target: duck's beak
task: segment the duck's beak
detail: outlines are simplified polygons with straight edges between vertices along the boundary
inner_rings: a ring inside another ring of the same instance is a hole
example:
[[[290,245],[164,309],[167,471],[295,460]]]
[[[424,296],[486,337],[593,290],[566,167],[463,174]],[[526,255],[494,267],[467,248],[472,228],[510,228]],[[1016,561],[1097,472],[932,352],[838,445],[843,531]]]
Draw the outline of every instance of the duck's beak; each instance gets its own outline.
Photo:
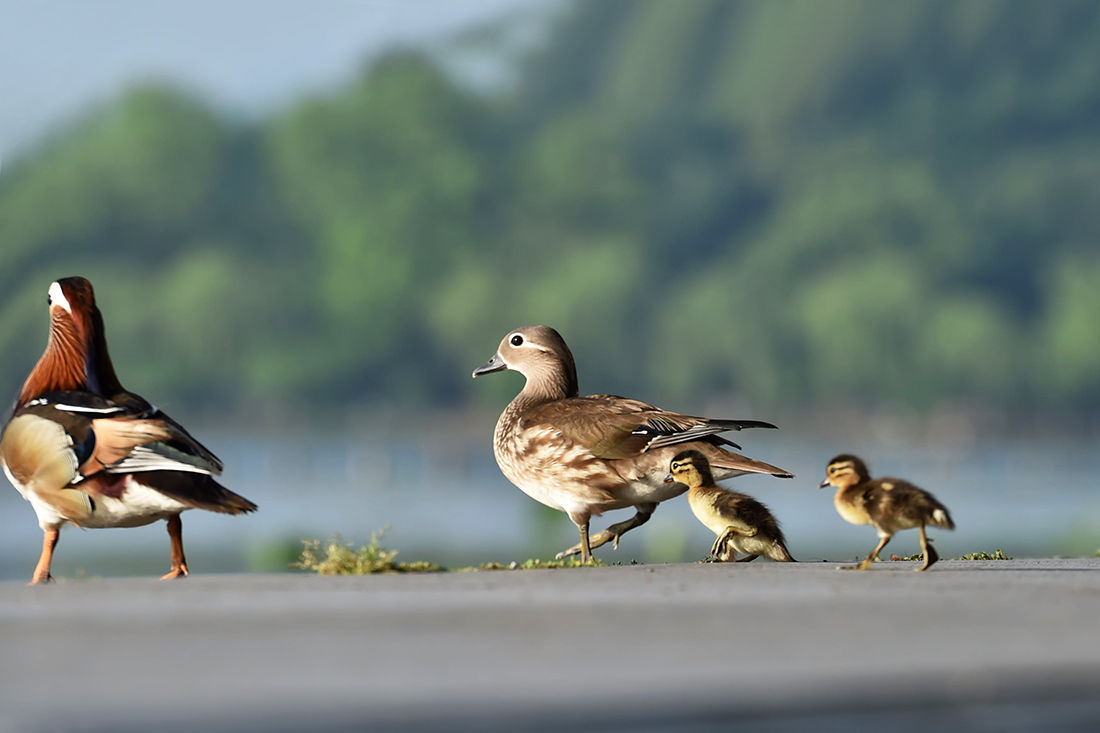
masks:
[[[507,365],[498,352],[491,359],[481,366],[475,369],[472,373],[472,377],[476,378],[478,376],[507,369]]]
[[[663,480],[663,483],[672,483],[675,481],[672,474],[668,473]]]
[[[830,483],[830,479],[827,477],[819,483],[818,487],[819,489],[823,489],[831,485]]]

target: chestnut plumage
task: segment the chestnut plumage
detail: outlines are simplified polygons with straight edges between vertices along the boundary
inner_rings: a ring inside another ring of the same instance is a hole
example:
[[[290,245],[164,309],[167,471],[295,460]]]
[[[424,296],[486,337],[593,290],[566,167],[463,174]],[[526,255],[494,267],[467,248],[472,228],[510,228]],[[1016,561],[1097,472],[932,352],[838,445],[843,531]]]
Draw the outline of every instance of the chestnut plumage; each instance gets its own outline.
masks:
[[[46,350],[26,380],[0,442],[0,464],[15,487],[33,506],[45,535],[42,552],[31,583],[51,581],[50,564],[61,526],[67,523],[89,528],[139,526],[166,518],[171,542],[172,567],[165,579],[189,574],[183,550],[180,513],[190,507],[231,514],[255,511],[256,505],[219,484],[212,476],[222,473],[222,462],[172,418],[120,384],[109,356],[103,324],[90,282],[80,276],[59,280],[49,287],[50,334]]]

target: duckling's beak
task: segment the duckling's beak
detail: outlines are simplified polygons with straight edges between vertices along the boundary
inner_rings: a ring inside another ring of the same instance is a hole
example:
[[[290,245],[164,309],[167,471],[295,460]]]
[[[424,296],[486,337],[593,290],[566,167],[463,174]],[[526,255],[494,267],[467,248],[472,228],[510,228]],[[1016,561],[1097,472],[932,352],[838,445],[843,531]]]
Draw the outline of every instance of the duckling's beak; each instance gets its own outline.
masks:
[[[819,489],[823,489],[831,485],[830,480],[827,476],[824,480],[822,480],[818,486]]]
[[[476,369],[472,372],[472,377],[476,378],[478,376],[503,370],[508,368],[502,357],[497,352],[491,359],[481,366]]]
[[[674,479],[672,474],[668,473],[663,480],[663,483],[674,483]]]

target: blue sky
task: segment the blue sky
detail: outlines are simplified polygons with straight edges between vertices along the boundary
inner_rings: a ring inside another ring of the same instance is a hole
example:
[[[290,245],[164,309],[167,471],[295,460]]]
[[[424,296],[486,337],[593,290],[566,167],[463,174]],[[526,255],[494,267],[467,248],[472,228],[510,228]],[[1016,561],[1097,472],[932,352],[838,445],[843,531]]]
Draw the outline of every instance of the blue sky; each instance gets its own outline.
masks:
[[[221,108],[247,114],[286,103],[306,93],[339,84],[354,75],[364,61],[395,45],[431,46],[463,30],[504,17],[546,7],[545,0],[338,0],[310,1],[232,0],[190,0],[185,3],[164,3],[145,0],[52,0],[48,2],[0,1],[0,157],[20,151],[61,122],[94,103],[110,98],[127,86],[139,81],[168,80],[196,91]]]

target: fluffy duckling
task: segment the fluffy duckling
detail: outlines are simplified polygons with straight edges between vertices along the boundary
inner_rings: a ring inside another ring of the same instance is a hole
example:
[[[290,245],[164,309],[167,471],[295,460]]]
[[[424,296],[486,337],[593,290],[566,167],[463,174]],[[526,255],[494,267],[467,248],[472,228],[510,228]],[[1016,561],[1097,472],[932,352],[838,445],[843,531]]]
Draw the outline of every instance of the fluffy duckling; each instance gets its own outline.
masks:
[[[785,544],[785,540],[777,521],[765,505],[750,496],[719,487],[715,484],[707,458],[694,449],[680,452],[671,462],[669,472],[664,481],[668,483],[677,482],[688,486],[688,500],[693,513],[700,522],[718,536],[710,549],[710,556],[719,561],[751,562],[762,554],[778,562],[795,562]],[[737,552],[745,554],[744,558],[736,559]]]
[[[44,533],[43,548],[30,583],[51,582],[50,566],[61,528],[66,523],[88,528],[135,527],[166,519],[170,541],[172,567],[163,580],[189,575],[182,542],[181,512],[193,507],[232,515],[256,510],[256,504],[220,485],[213,477],[222,471],[222,462],[169,416],[120,384],[108,354],[102,316],[96,305],[92,285],[82,277],[71,277],[54,282],[49,289],[50,335],[45,352],[25,382],[14,411],[0,438],[0,465],[17,490],[31,503]]]
[[[669,412],[637,400],[611,395],[579,396],[577,373],[573,356],[558,331],[546,326],[530,326],[507,333],[492,358],[472,373],[476,376],[511,369],[525,376],[525,386],[502,413],[494,430],[493,447],[495,459],[505,476],[531,498],[566,513],[578,528],[581,542],[557,555],[581,554],[584,561],[591,560],[591,549],[612,540],[616,544],[623,533],[646,522],[659,502],[678,496],[688,489],[681,483],[664,484],[670,459],[685,448],[694,448],[706,456],[719,480],[754,472],[790,479],[791,474],[783,469],[727,450],[737,446],[717,434],[745,428],[776,428],[772,424],[754,420],[721,420]],[[634,506],[637,515],[589,538],[589,519],[604,512]]]
[[[877,530],[880,541],[867,557],[857,565],[841,566],[841,569],[868,570],[897,531],[919,526],[921,546],[925,562],[916,571],[925,571],[940,559],[926,535],[925,524],[952,530],[955,525],[946,507],[928,492],[904,480],[886,477],[872,480],[866,464],[855,455],[843,454],[833,458],[828,464],[826,477],[818,487],[837,486],[834,503],[841,517],[854,525],[871,525]]]

